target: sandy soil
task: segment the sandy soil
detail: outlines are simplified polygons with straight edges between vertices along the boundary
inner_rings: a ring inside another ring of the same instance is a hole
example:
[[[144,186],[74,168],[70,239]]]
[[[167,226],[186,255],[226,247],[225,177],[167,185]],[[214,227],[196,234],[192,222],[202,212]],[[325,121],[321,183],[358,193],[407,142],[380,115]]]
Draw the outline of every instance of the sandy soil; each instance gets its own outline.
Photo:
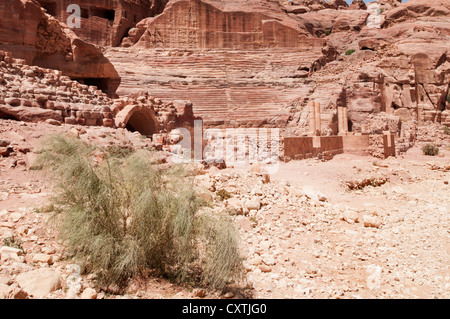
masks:
[[[450,202],[450,151],[444,149],[438,157],[423,156],[418,148],[413,148],[402,156],[383,160],[342,154],[327,162],[311,159],[280,164],[279,172],[271,176],[271,183],[263,183],[249,171],[228,169],[222,170],[211,170],[205,175],[208,183],[214,183],[216,189],[224,188],[244,203],[251,200],[260,203],[260,209],[247,211],[234,217],[241,233],[242,249],[251,295],[256,298],[450,298],[449,222]],[[45,124],[23,124],[6,120],[0,120],[0,139],[9,139],[16,152],[8,157],[0,157],[0,236],[4,238],[13,235],[23,243],[24,254],[10,257],[2,254],[0,262],[0,284],[11,293],[21,290],[15,281],[18,274],[37,268],[48,267],[61,272],[62,287],[48,295],[47,298],[79,298],[84,290],[95,287],[88,275],[79,276],[79,286],[71,286],[68,280],[73,274],[71,262],[63,259],[64,249],[51,226],[46,222],[50,214],[41,211],[51,196],[51,182],[40,171],[30,170],[38,144],[44,133],[60,133],[75,129],[68,126],[58,127]],[[151,279],[146,281],[135,281],[126,292],[117,298],[188,298],[204,295],[167,282],[161,279]],[[84,134],[95,140],[133,143],[135,135],[113,130],[92,128]],[[369,186],[359,190],[347,190],[346,182],[371,177],[387,177],[387,183],[378,187]],[[116,297],[97,289],[96,298]],[[51,262],[35,260],[36,255],[51,256]],[[206,292],[206,298],[225,297],[218,293]],[[228,293],[227,297],[242,297],[237,293]],[[228,207],[229,203],[223,202],[217,206]]]

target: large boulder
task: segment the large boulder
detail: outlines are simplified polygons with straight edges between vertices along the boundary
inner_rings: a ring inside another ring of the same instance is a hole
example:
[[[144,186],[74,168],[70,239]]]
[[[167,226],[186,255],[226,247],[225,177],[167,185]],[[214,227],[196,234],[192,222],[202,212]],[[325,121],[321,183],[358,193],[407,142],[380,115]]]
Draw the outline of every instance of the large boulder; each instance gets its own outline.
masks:
[[[60,274],[56,271],[52,269],[46,268],[42,268],[40,269],[34,270],[23,273],[17,276],[16,280],[20,287],[29,295],[36,298],[43,298],[52,292],[56,290],[61,288]]]

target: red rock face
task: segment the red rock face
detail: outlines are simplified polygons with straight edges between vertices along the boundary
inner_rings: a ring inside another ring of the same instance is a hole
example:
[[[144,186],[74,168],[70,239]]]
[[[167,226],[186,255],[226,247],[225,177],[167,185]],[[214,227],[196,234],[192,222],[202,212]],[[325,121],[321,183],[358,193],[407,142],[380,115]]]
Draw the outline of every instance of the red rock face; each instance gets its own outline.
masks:
[[[192,100],[194,113],[203,117],[207,126],[258,126],[281,127],[286,135],[307,135],[311,130],[308,103],[314,101],[320,103],[319,121],[322,126],[316,130],[323,135],[335,135],[345,122],[351,133],[378,134],[381,128],[397,133],[396,147],[407,149],[413,142],[421,127],[432,122],[450,125],[450,19],[450,4],[445,0],[411,0],[405,3],[398,0],[381,0],[365,5],[363,1],[355,0],[350,6],[343,0],[326,1],[320,0],[171,0],[166,4],[166,0],[80,0],[82,28],[70,30],[63,26],[68,14],[64,8],[70,3],[65,0],[4,0],[0,5],[0,47],[8,50],[34,64],[57,69],[81,82],[95,85],[110,93],[118,87],[120,96],[148,89],[153,96],[167,102],[175,99]],[[36,1],[40,3],[54,18],[40,12]],[[24,22],[13,29],[13,18]],[[338,109],[348,115],[347,121],[338,115]],[[128,108],[141,115],[141,106]],[[106,57],[93,44],[102,45]]]
[[[406,150],[414,143],[421,126],[433,123],[450,124],[449,86],[450,80],[450,5],[448,1],[438,0],[427,1],[411,0],[405,3],[385,0],[370,4],[367,11],[358,9],[360,5],[355,1],[351,7],[338,10],[318,8],[312,3],[305,4],[307,9],[291,15],[304,23],[312,33],[330,41],[340,54],[338,60],[328,64],[310,77],[317,85],[310,97],[320,100],[322,105],[337,105],[344,99],[336,99],[339,91],[344,95],[349,117],[349,126],[352,131],[367,134],[379,132],[381,128],[396,133],[398,150]],[[292,130],[296,132],[304,132],[303,126],[307,126],[306,111],[301,111],[292,118],[299,118],[300,127],[295,127],[291,121]],[[334,107],[322,109],[322,121],[335,121],[331,116],[336,113]],[[370,14],[379,16],[379,26],[373,23],[377,20],[366,18]],[[324,129],[334,129],[331,124]]]
[[[36,53],[36,49],[34,45],[37,39],[37,27],[44,16],[39,6],[31,1],[8,0],[0,1],[0,49],[16,52],[14,56],[23,58],[29,61],[32,60]],[[18,23],[19,20],[23,23]]]
[[[106,46],[118,46],[129,29],[135,26],[137,22],[147,17],[153,16],[162,12],[168,0],[82,0],[78,1],[68,0],[37,0],[47,11],[47,13],[55,17],[60,21],[65,23],[72,12],[67,12],[68,5],[75,4],[80,5],[81,11],[81,27],[72,29],[76,35],[88,42],[99,45]]]
[[[103,55],[99,48],[85,42],[78,38],[74,32],[54,18],[44,13],[37,1],[5,0],[0,3],[0,49],[12,52],[14,57],[24,59],[29,64],[60,70],[65,75],[87,84],[93,84],[100,88],[106,93],[113,96],[120,83],[120,78],[113,66]]]
[[[282,12],[281,7],[278,3],[270,0],[243,2],[236,0],[229,1],[215,0],[172,0],[167,6],[163,13],[156,17],[143,20],[137,26],[137,30],[133,30],[131,37],[128,41],[147,48],[159,47],[170,48],[215,48],[248,49],[278,47],[297,47],[302,46],[300,35],[307,35],[306,30],[300,29],[297,23]]]
[[[141,21],[136,28],[131,30],[121,45],[129,48],[107,50],[106,55],[118,69],[123,79],[118,94],[127,94],[145,88],[150,90],[154,96],[169,100],[174,99],[189,100],[193,102],[195,114],[203,118],[207,126],[254,126],[285,127],[290,118],[289,103],[308,91],[310,87],[301,80],[335,58],[335,50],[325,40],[311,37],[302,24],[289,17],[277,1],[267,0],[259,1],[171,0],[161,15]]]

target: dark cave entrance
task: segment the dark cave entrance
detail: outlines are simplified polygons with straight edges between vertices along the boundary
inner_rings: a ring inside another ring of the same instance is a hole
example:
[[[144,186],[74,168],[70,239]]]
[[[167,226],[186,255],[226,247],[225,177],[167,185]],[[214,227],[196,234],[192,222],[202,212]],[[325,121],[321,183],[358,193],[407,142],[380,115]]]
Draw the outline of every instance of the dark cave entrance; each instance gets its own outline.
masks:
[[[108,93],[109,89],[109,79],[105,78],[81,78],[77,79],[72,79],[78,81],[79,83],[91,86],[95,86],[100,90],[106,94]]]
[[[126,124],[125,128],[131,132],[136,132],[136,131],[145,136],[150,137],[156,132],[156,125],[155,121],[151,115],[147,112],[139,110],[133,113]]]
[[[56,10],[57,6],[56,2],[52,1],[40,0],[38,0],[39,4],[46,10],[48,14],[54,17],[56,17]]]
[[[348,132],[353,132],[353,123],[349,118],[348,123]]]
[[[116,10],[103,8],[99,7],[93,6],[91,7],[90,8],[90,14],[93,16],[95,16],[106,19],[110,21],[114,21],[115,19],[115,11]]]

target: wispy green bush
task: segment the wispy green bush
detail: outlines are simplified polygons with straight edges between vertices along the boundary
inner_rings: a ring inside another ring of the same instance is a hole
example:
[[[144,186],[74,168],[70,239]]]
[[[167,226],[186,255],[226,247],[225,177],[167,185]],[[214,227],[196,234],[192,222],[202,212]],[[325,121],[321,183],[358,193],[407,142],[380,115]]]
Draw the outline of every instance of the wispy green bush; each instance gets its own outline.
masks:
[[[189,178],[180,167],[163,170],[152,165],[152,152],[138,151],[130,153],[99,151],[74,138],[52,136],[44,142],[44,147],[38,158],[38,164],[52,171],[58,182],[55,204],[62,211],[59,215],[61,234],[74,258],[84,261],[90,270],[96,273],[102,284],[115,283],[124,284],[130,277],[148,272],[175,280],[220,289],[231,280],[237,281],[242,278],[242,263],[238,248],[238,234],[230,217],[224,213],[213,213],[211,209],[202,209],[203,202],[198,198]]]

